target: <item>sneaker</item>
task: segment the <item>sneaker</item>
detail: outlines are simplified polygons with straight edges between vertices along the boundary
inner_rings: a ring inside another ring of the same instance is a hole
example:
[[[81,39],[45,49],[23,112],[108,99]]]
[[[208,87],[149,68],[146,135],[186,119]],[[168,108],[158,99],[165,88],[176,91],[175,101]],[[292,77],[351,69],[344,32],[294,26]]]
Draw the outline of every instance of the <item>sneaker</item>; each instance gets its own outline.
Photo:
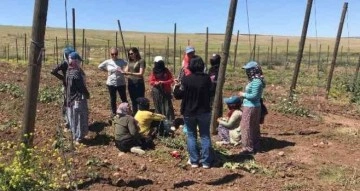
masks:
[[[198,168],[199,166],[199,165],[195,163],[193,165],[190,160],[190,158],[187,162],[187,164],[191,165],[192,168]]]
[[[202,167],[202,168],[207,169],[211,168],[209,167],[211,166],[203,164]]]
[[[139,147],[132,147],[130,150],[130,152],[135,153],[141,155],[145,154],[145,151],[143,150]]]

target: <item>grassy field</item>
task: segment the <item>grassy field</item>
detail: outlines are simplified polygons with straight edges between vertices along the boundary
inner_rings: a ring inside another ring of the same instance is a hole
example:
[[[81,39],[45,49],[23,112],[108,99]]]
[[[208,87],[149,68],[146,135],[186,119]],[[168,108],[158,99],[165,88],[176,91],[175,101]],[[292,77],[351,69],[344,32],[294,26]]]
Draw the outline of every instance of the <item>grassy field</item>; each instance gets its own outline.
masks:
[[[295,62],[298,48],[299,37],[291,36],[280,36],[256,35],[256,54],[255,59],[261,62],[286,63],[287,41],[289,41],[288,54],[287,62]],[[141,52],[144,53],[144,41],[146,37],[145,47],[145,57],[147,61],[157,55],[161,55],[166,56],[166,46],[169,39],[169,63],[173,62],[174,50],[174,41],[172,33],[151,33],[124,31],[123,34],[126,48],[132,46],[139,47]],[[0,26],[0,58],[7,59],[16,58],[16,38],[18,45],[18,56],[20,60],[24,58],[25,33],[27,37],[27,47],[31,34],[31,27],[4,26]],[[85,30],[86,47],[85,56],[89,63],[97,63],[108,57],[108,47],[116,46],[116,31],[104,30],[92,30]],[[322,60],[330,62],[335,42],[335,38],[309,37],[306,41],[303,60],[313,62],[318,61],[319,51]],[[188,33],[186,34],[177,34],[176,45],[176,63],[180,62],[180,58],[184,48],[189,44],[193,45],[196,49],[198,55],[205,57],[205,49],[206,33]],[[50,59],[54,59],[55,47],[55,39],[58,38],[58,51],[61,55],[61,50],[66,44],[66,30],[62,28],[47,28],[45,38],[46,56]],[[343,62],[356,63],[360,49],[360,39],[356,38],[345,38],[341,38],[341,43],[339,49],[338,61]],[[245,34],[239,36],[236,64],[243,63],[249,60],[251,49],[254,43],[254,35],[249,36]],[[220,53],[224,40],[224,34],[209,34],[208,51],[208,59],[212,53]],[[76,46],[78,51],[82,54],[83,30],[80,29],[76,31]],[[232,63],[234,59],[235,46],[237,37],[234,30],[230,52],[230,58],[229,62]],[[69,43],[73,45],[72,38],[72,31],[70,28],[69,33]],[[122,47],[121,37],[118,33],[118,47]],[[271,52],[271,42],[273,41],[273,47]],[[10,48],[10,52],[5,50]]]

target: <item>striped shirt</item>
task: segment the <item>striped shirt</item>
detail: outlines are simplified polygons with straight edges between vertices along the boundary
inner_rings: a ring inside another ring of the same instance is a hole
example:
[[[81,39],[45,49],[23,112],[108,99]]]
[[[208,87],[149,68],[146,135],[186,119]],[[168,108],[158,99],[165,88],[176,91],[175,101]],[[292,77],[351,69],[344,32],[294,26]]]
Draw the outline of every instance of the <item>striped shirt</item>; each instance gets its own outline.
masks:
[[[243,106],[248,107],[260,107],[260,101],[262,94],[264,86],[264,85],[261,79],[256,78],[254,79],[248,83],[245,89],[245,92],[243,96],[244,98],[243,102]]]

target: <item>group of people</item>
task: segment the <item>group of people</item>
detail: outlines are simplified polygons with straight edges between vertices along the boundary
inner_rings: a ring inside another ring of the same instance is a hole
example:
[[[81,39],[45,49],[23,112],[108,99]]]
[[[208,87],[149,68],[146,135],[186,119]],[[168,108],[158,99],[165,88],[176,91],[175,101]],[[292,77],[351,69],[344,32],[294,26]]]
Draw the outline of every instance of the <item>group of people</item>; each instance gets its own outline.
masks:
[[[184,128],[187,139],[187,150],[189,154],[189,164],[194,167],[210,168],[214,160],[214,155],[210,133],[210,122],[212,106],[214,99],[221,57],[215,53],[210,60],[211,66],[207,72],[206,66],[202,58],[195,54],[195,48],[189,45],[185,50],[180,75],[175,79],[170,71],[165,65],[163,57],[155,56],[152,70],[149,76],[149,83],[153,100],[154,112],[150,111],[150,102],[145,96],[145,85],[144,76],[146,65],[137,48],[133,47],[128,50],[128,61],[118,58],[118,51],[115,47],[110,50],[111,58],[101,63],[98,68],[108,73],[106,84],[110,95],[111,115],[115,128],[115,145],[121,151],[142,154],[148,149],[154,148],[153,140],[158,134],[168,131],[175,117],[172,101],[173,97],[182,101],[180,111],[184,120]],[[249,80],[244,92],[240,92],[235,96],[224,99],[229,111],[226,117],[222,117],[217,120],[219,124],[218,131],[220,139],[217,143],[221,145],[231,143],[235,145],[239,145],[241,133],[242,154],[251,154],[259,151],[260,125],[260,101],[265,83],[261,68],[255,61],[246,64],[244,68]],[[63,113],[66,117],[66,121],[72,132],[74,141],[81,142],[88,130],[88,115],[87,100],[90,96],[85,84],[85,74],[79,65],[83,59],[70,47],[64,49],[64,61],[50,72],[64,82],[64,98]],[[197,145],[197,133],[200,133],[201,151]],[[131,105],[127,102],[126,85],[131,99]],[[117,92],[121,100],[121,104],[117,106],[116,96]],[[222,114],[222,109],[218,114]]]

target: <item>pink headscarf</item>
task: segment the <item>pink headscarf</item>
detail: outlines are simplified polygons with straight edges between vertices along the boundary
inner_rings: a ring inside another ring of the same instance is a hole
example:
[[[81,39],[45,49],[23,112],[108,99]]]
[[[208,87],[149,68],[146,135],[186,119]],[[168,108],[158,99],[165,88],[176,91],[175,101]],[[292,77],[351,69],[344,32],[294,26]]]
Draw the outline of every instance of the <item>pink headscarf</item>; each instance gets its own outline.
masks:
[[[129,104],[126,102],[124,102],[120,104],[119,105],[116,112],[119,114],[123,114],[126,115],[131,113],[129,113],[130,111]]]

